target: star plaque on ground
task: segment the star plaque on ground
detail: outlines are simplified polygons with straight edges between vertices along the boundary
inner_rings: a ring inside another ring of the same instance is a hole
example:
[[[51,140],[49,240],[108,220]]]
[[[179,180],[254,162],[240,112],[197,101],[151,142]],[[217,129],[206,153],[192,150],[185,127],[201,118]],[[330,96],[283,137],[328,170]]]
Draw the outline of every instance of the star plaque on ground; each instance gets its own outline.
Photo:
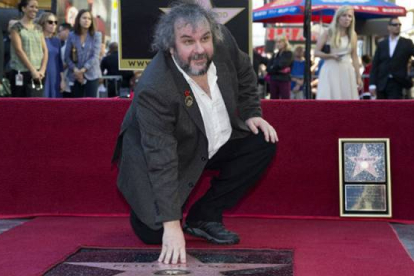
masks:
[[[289,250],[252,250],[244,249],[224,250],[211,249],[213,250],[193,249],[187,249],[187,264],[167,265],[161,264],[157,261],[160,251],[156,249],[107,249],[83,248],[70,257],[47,272],[45,276],[85,275],[92,276],[96,275],[103,276],[119,276],[138,275],[142,276],[159,275],[192,275],[207,276],[218,275],[285,276],[293,276],[293,251]]]
[[[389,139],[385,138],[381,139],[376,138],[370,139],[355,138],[353,139],[339,139],[339,164],[340,186],[340,212],[341,216],[387,217],[392,217],[391,206],[391,189],[390,160]]]

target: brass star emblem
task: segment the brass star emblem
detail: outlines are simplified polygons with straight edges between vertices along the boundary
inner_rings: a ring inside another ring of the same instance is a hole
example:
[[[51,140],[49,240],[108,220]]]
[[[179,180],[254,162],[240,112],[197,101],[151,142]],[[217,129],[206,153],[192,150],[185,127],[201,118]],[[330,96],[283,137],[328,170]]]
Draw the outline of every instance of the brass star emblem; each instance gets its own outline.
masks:
[[[348,157],[349,159],[355,163],[355,169],[354,167],[353,177],[364,171],[368,172],[369,173],[375,177],[379,176],[375,168],[374,164],[380,160],[382,158],[375,156],[371,156],[368,151],[366,147],[365,142],[362,147],[359,155],[354,157]]]

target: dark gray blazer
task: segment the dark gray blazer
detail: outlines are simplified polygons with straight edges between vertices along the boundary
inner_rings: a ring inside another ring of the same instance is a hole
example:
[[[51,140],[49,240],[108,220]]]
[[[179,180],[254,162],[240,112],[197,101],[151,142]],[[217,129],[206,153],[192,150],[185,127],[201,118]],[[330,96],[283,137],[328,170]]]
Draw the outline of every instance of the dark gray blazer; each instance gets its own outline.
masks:
[[[122,124],[113,159],[118,161],[119,170],[118,181],[118,188],[140,220],[153,229],[158,229],[162,227],[162,222],[182,219],[182,208],[188,196],[198,180],[208,160],[208,143],[201,114],[194,96],[188,84],[176,67],[169,53],[158,52],[144,72],[135,88],[135,95]],[[233,131],[231,139],[245,137],[249,132],[244,120],[261,115],[260,101],[256,86],[256,77],[248,56],[239,50],[234,39],[227,29],[223,27],[224,39],[223,43],[216,43],[213,61],[217,68],[218,84],[228,111]],[[185,105],[185,97],[186,91],[190,92],[195,104],[190,106]]]
[[[378,44],[373,60],[370,75],[370,84],[375,84],[377,91],[384,91],[387,83],[388,77],[391,74],[395,78],[397,82],[403,82],[407,77],[407,67],[410,57],[414,56],[414,49],[413,42],[409,39],[404,38],[400,37],[397,44],[392,57],[390,57],[389,52],[389,38],[385,39]]]

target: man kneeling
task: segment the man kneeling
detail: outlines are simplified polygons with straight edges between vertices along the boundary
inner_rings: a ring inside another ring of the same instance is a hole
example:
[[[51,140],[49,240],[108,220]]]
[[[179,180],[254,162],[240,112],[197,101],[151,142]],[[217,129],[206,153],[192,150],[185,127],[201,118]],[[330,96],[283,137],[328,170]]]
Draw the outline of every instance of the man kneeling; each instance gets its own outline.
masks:
[[[225,27],[217,23],[212,12],[188,1],[174,4],[169,12],[162,16],[156,28],[153,45],[157,53],[142,75],[135,89],[134,99],[123,121],[114,156],[119,165],[118,187],[131,207],[131,224],[137,236],[147,244],[162,244],[159,261],[166,263],[186,263],[185,242],[183,231],[191,235],[203,238],[215,244],[235,244],[239,242],[239,236],[225,228],[222,222],[223,210],[233,207],[247,191],[260,178],[275,154],[277,138],[276,130],[261,117],[260,100],[256,85],[256,78],[248,56],[239,50],[234,39]],[[181,223],[183,206],[204,169],[218,170],[220,174],[212,179],[210,190],[190,208],[183,229]]]

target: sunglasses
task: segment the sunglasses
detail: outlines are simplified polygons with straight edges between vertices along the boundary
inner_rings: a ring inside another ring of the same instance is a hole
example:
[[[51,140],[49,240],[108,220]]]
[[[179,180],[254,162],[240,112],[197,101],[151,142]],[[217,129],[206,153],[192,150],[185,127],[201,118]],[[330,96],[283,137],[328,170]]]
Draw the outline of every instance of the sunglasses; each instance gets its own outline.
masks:
[[[403,25],[400,23],[391,23],[388,25],[390,25],[394,27],[398,27],[396,26],[400,27]]]
[[[57,25],[58,23],[58,21],[48,20],[47,23],[49,24],[53,24]]]

